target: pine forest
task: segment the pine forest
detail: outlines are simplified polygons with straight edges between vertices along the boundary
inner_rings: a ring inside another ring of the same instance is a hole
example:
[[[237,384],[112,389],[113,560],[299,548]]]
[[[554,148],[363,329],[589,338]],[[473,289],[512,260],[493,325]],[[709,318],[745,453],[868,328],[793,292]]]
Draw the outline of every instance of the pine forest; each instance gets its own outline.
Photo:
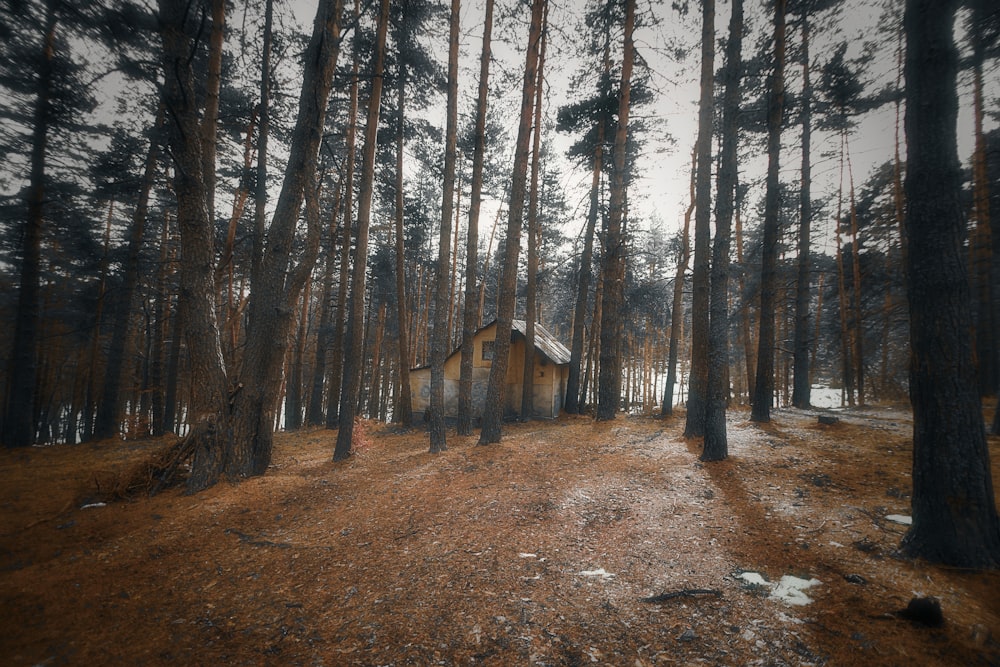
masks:
[[[0,596],[0,652],[6,664],[617,665],[1000,665],[1000,247],[1000,8],[993,0],[95,0],[3,0],[0,4],[0,318]]]

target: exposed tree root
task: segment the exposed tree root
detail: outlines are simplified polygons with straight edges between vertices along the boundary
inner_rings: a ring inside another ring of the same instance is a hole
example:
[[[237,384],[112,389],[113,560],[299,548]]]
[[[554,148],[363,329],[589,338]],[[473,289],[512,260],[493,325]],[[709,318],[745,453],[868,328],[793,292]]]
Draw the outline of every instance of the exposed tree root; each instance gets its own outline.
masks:
[[[140,495],[152,496],[167,488],[183,483],[183,464],[190,459],[199,440],[199,431],[194,431],[153,453],[145,460],[136,465],[130,470],[115,476],[110,480],[95,479],[97,494],[102,500],[111,501],[130,499]]]

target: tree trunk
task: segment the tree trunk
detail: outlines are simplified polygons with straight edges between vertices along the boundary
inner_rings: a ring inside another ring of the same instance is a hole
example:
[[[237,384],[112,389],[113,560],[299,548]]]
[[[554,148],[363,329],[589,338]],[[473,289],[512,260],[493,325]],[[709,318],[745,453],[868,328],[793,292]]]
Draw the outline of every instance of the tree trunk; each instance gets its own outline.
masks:
[[[703,0],[702,5],[701,72],[698,137],[697,141],[696,198],[692,287],[691,361],[686,418],[684,437],[699,437],[704,435],[706,394],[708,379],[708,349],[710,293],[710,254],[711,182],[714,93],[715,0]]]
[[[483,445],[499,442],[501,437],[501,425],[505,402],[506,383],[515,301],[521,228],[523,223],[525,191],[534,95],[540,47],[542,16],[546,0],[533,0],[526,55],[519,124],[512,175],[504,255],[504,264],[501,268],[494,356],[491,365],[485,402],[482,428],[478,444]]]
[[[683,296],[684,277],[690,258],[690,245],[689,241],[690,223],[696,204],[696,194],[695,190],[697,157],[697,146],[692,151],[692,162],[690,184],[690,203],[685,213],[681,241],[681,249],[674,281],[672,300],[667,374],[660,416],[666,417],[672,415],[674,400],[674,388],[677,377],[677,367],[684,315]]]
[[[579,414],[583,408],[580,379],[583,360],[585,321],[591,278],[594,236],[601,205],[601,179],[604,167],[603,157],[607,119],[602,111],[596,120],[597,128],[592,164],[589,210],[584,235],[584,244],[577,275],[577,292],[574,312],[571,348],[571,358],[567,382],[565,410],[571,414]],[[610,35],[606,33],[604,49],[602,73],[602,92],[610,87]]]
[[[709,339],[709,359],[704,443],[701,461],[723,460],[728,454],[726,426],[726,409],[729,396],[729,340],[728,303],[731,232],[738,164],[738,121],[742,67],[743,0],[733,0],[726,51],[725,80],[722,127],[723,134],[717,185],[716,214],[716,231],[712,257]]]
[[[622,336],[624,312],[625,254],[625,237],[623,230],[627,182],[626,173],[626,148],[631,95],[631,79],[634,57],[633,33],[635,21],[635,0],[626,0],[625,9],[624,40],[617,126],[613,153],[614,165],[610,195],[609,216],[602,257],[604,293],[600,342],[600,360],[597,417],[598,421],[614,419],[621,404],[622,362]]]
[[[349,109],[346,125],[345,139],[347,152],[345,182],[343,224],[341,246],[337,302],[331,346],[333,354],[327,380],[328,391],[326,425],[328,429],[338,428],[340,424],[340,406],[345,355],[344,342],[345,329],[347,325],[348,295],[348,287],[351,274],[350,267],[350,254],[353,218],[354,184],[356,153],[356,141],[359,100],[359,80],[360,58],[359,50],[355,47],[353,51]],[[355,0],[353,16],[355,25],[360,20],[360,0]]]
[[[853,374],[851,334],[848,324],[848,304],[840,228],[842,216],[841,206],[842,196],[841,187],[838,191],[838,203],[835,227],[836,251],[836,263],[838,275],[838,300],[841,341],[842,397],[845,393],[849,405],[854,406],[854,393]],[[843,179],[843,149],[841,155],[841,184]]]
[[[459,37],[460,0],[451,0],[447,86],[447,112],[442,207],[435,286],[434,313],[431,362],[430,406],[430,453],[436,453],[446,450],[444,378],[444,364],[448,355],[449,327],[449,291],[448,276],[456,174],[457,146],[458,45]]]
[[[332,289],[333,285],[333,269],[336,257],[336,237],[342,200],[343,185],[342,181],[338,181],[333,203],[329,231],[329,247],[325,261],[319,321],[314,359],[309,403],[307,409],[306,424],[313,426],[319,426],[325,423],[323,411],[324,381],[327,368],[327,359],[333,325]]]
[[[494,5],[494,0],[486,0],[483,38],[480,62],[480,72],[477,104],[473,164],[472,187],[467,235],[465,298],[463,321],[461,365],[459,388],[458,421],[457,431],[461,435],[472,435],[472,385],[474,344],[473,339],[478,326],[476,298],[477,290],[478,232],[482,195],[484,160],[485,156],[485,130],[489,85],[489,66],[491,58],[491,41]]]
[[[223,471],[233,446],[229,420],[226,371],[224,367],[215,310],[213,228],[207,209],[201,145],[199,138],[199,117],[190,55],[195,27],[187,21],[187,3],[176,0],[160,0],[160,21],[163,40],[164,102],[171,120],[168,124],[172,157],[175,169],[174,189],[178,208],[177,216],[181,239],[179,315],[183,318],[190,372],[192,376],[190,406],[191,437],[195,444],[188,489],[198,491],[216,483]]]
[[[776,0],[774,20],[774,65],[768,99],[768,163],[763,228],[760,322],[754,395],[752,400],[751,421],[769,423],[774,391],[775,323],[775,301],[777,285],[776,269],[779,235],[780,192],[779,187],[780,137],[784,100],[785,18],[785,0]]]
[[[398,337],[399,385],[399,396],[393,416],[395,421],[408,428],[413,424],[412,401],[409,376],[411,365],[408,330],[409,322],[406,282],[404,219],[404,161],[406,64],[405,60],[400,60],[397,87],[396,170],[395,215],[394,221],[395,241],[395,262],[396,314]]]
[[[995,288],[993,245],[989,200],[990,195],[987,169],[986,144],[983,129],[984,106],[983,73],[985,57],[984,31],[986,22],[986,0],[977,0],[973,5],[973,27],[971,36],[972,46],[974,149],[972,158],[973,202],[973,215],[975,222],[971,245],[973,256],[973,272],[977,310],[976,315],[976,354],[978,382],[981,396],[990,396],[996,391],[998,373],[997,364],[1000,351],[997,347],[996,320],[998,314],[994,304],[1000,305],[1000,297],[993,294]]]
[[[344,347],[345,359],[340,400],[340,424],[333,459],[340,462],[352,454],[352,439],[362,372],[362,363],[367,255],[374,182],[375,156],[377,134],[381,103],[387,29],[389,17],[389,0],[381,0],[376,39],[376,49],[372,75],[372,84],[366,119],[364,148],[356,230],[356,245]]]
[[[1000,526],[995,503],[988,450],[977,389],[971,335],[971,296],[963,259],[963,216],[961,202],[961,174],[956,139],[958,53],[952,40],[955,0],[907,0],[904,20],[907,39],[906,66],[906,111],[907,165],[905,178],[910,330],[912,347],[910,393],[914,416],[912,524],[900,547],[908,555],[958,567],[1000,567]]]
[[[30,171],[27,195],[27,214],[21,246],[22,251],[17,308],[10,359],[3,432],[3,441],[7,447],[24,447],[32,445],[35,440],[34,409],[38,379],[38,334],[40,311],[41,241],[44,222],[46,156],[51,115],[51,91],[54,73],[53,65],[57,17],[55,0],[47,0],[42,50],[39,58],[32,131]]]
[[[801,148],[802,152],[800,198],[800,212],[798,250],[798,268],[796,284],[793,387],[792,404],[799,409],[809,409],[811,402],[810,363],[809,350],[811,287],[810,272],[811,258],[810,239],[812,210],[811,203],[811,122],[812,88],[810,80],[809,31],[809,15],[807,7],[803,5],[801,12],[803,86],[802,91],[802,127]]]
[[[858,231],[857,206],[856,201],[852,165],[848,139],[845,129],[844,142],[846,149],[849,182],[850,214],[852,242],[852,290],[853,296],[852,305],[853,333],[852,337],[858,405],[863,406],[865,402],[864,393],[864,359],[863,352],[864,322],[862,316],[862,303],[860,257],[860,245]]]
[[[321,232],[316,168],[333,76],[339,53],[341,0],[318,5],[312,36],[304,56],[303,80],[295,125],[292,131],[288,162],[270,225],[260,271],[252,287],[248,304],[246,347],[233,405],[236,452],[226,468],[230,478],[263,474],[270,464],[283,365],[297,301],[318,255]],[[305,204],[306,234],[301,248],[295,248],[296,229],[304,199]],[[293,250],[299,259],[297,264],[291,264]]]
[[[163,123],[164,111],[161,103],[154,124],[154,131],[146,157],[143,176],[137,203],[133,213],[120,295],[115,317],[105,373],[105,381],[94,430],[94,439],[108,439],[119,435],[121,424],[121,401],[120,394],[123,377],[123,366],[127,354],[129,327],[132,311],[133,298],[140,279],[140,257],[148,212],[150,194],[153,187],[159,155],[159,146],[155,135]]]
[[[740,267],[738,282],[738,288],[743,301],[740,316],[740,329],[744,354],[746,377],[747,400],[749,401],[751,397],[757,362],[752,330],[750,311],[751,305],[750,300],[746,295],[746,287],[745,283],[746,269],[744,257],[742,229],[741,196],[737,175],[735,210],[735,236],[737,261]]]
[[[534,373],[535,325],[538,318],[537,309],[537,276],[539,267],[538,248],[541,238],[539,226],[539,183],[543,89],[545,77],[544,69],[547,40],[546,36],[548,13],[548,4],[543,17],[542,32],[535,90],[533,140],[527,223],[526,307],[525,322],[525,351],[522,378],[522,397],[520,415],[523,421],[532,419],[534,411]]]

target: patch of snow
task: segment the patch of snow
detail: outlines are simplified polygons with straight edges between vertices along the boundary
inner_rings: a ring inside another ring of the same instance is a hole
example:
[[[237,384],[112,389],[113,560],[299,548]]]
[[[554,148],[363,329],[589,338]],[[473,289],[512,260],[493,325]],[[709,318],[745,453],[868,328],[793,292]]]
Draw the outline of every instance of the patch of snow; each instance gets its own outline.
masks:
[[[788,575],[784,575],[772,592],[771,598],[781,600],[787,604],[797,606],[802,606],[811,603],[812,599],[802,592],[822,582],[814,578],[807,580]]]
[[[886,516],[885,519],[899,524],[906,525],[912,525],[912,517],[905,515],[892,514]]]
[[[532,553],[522,552],[518,554],[520,558],[536,558],[538,554]]]
[[[738,577],[750,585],[771,586],[770,582],[766,581],[760,573],[752,572],[742,572]]]
[[[763,586],[772,589],[770,599],[780,600],[790,605],[802,606],[813,602],[803,591],[821,583],[818,579],[813,578],[808,580],[788,575],[782,576],[777,584],[769,582],[756,572],[745,571],[737,576],[749,585]]]
[[[89,503],[81,506],[80,509],[94,508],[105,507],[107,503],[101,502],[97,502],[93,503]]]
[[[606,580],[617,576],[613,573],[608,573],[603,567],[592,570],[585,570],[578,573],[580,576],[593,577],[600,577]]]

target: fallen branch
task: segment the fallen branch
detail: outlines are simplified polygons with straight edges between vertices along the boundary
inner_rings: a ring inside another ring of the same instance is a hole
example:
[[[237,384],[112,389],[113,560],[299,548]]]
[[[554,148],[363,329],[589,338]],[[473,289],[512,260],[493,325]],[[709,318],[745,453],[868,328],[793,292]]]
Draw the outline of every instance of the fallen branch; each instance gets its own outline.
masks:
[[[661,603],[678,598],[692,598],[712,596],[721,597],[723,593],[719,590],[713,589],[686,589],[677,591],[670,592],[648,597],[641,598],[640,601],[650,603]]]

